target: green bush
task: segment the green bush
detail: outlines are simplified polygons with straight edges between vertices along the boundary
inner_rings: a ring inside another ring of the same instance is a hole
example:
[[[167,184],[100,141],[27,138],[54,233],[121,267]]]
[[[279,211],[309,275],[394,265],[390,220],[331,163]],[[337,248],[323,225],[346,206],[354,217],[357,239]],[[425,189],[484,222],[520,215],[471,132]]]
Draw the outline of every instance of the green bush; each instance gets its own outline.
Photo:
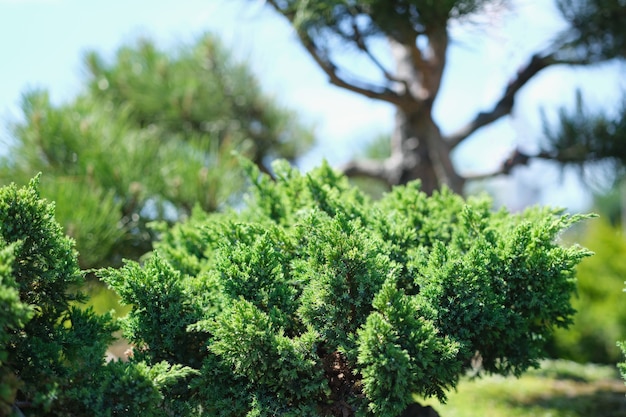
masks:
[[[626,305],[623,301],[622,291],[626,274],[626,240],[621,230],[601,220],[586,228],[581,238],[581,243],[595,252],[594,256],[582,261],[577,270],[578,285],[576,295],[572,295],[572,304],[577,311],[574,317],[574,323],[567,331],[562,329],[556,331],[550,345],[549,352],[552,357],[573,360],[582,363],[591,362],[595,363],[614,364],[622,358],[620,349],[616,346],[615,341],[620,340],[626,333]]]
[[[564,247],[556,242],[559,232],[583,218],[544,208],[533,208],[519,214],[491,210],[491,203],[484,199],[463,199],[444,189],[428,198],[415,183],[396,188],[374,203],[326,165],[306,175],[281,162],[274,164],[275,182],[246,162],[252,191],[246,208],[208,215],[197,210],[189,221],[171,228],[159,225],[161,237],[154,254],[143,265],[128,261],[122,269],[103,269],[98,274],[133,308],[123,322],[124,333],[134,346],[133,360],[153,367],[163,363],[194,368],[199,373],[175,381],[163,390],[164,406],[175,415],[240,416],[293,416],[354,415],[397,416],[411,403],[413,394],[443,398],[465,371],[480,363],[484,372],[517,375],[537,365],[552,329],[567,327],[572,321],[571,293],[575,290],[575,267],[589,252],[577,246]]]
[[[17,390],[21,386],[21,382],[15,374],[7,365],[9,357],[9,350],[8,345],[11,340],[11,334],[20,331],[30,319],[33,313],[32,308],[28,305],[20,301],[17,285],[12,275],[12,268],[14,257],[15,244],[9,245],[2,243],[0,251],[0,302],[2,306],[0,314],[0,416],[9,414],[14,403]]]
[[[173,379],[182,378],[190,372],[179,365],[114,362],[105,364],[104,355],[108,344],[113,340],[112,333],[119,328],[109,314],[97,315],[90,309],[81,309],[75,305],[85,298],[77,289],[83,282],[83,276],[79,269],[73,241],[64,235],[60,226],[54,219],[54,205],[39,197],[39,178],[34,178],[27,187],[21,189],[13,185],[0,188],[0,298],[3,304],[0,313],[0,415],[53,416],[93,416],[104,417],[120,415],[165,416],[162,390]]]

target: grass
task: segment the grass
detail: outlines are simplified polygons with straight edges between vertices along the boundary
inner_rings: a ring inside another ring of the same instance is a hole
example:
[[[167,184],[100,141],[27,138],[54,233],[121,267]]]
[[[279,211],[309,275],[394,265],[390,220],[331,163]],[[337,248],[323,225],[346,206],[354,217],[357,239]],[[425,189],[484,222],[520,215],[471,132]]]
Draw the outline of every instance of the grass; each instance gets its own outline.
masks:
[[[88,279],[81,290],[89,296],[87,303],[82,306],[87,307],[92,307],[97,314],[103,314],[109,312],[113,312],[113,315],[117,317],[123,317],[130,311],[131,307],[126,305],[121,305],[119,301],[119,296],[114,291],[110,289],[104,284],[94,279]]]
[[[590,417],[626,417],[626,386],[623,380],[619,379],[617,369],[613,367],[593,365],[583,365],[566,361],[547,361],[542,363],[542,368],[528,372],[519,379],[512,377],[490,376],[475,380],[463,379],[455,392],[451,392],[445,405],[433,399],[423,400],[415,399],[422,404],[430,405],[443,417]]]

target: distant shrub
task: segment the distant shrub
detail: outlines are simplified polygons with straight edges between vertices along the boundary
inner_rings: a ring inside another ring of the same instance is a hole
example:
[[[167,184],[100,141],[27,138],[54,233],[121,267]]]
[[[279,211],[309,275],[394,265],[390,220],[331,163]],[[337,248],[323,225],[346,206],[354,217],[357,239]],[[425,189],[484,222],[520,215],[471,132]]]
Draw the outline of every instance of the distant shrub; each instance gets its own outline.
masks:
[[[577,311],[574,317],[574,323],[568,330],[556,330],[549,351],[551,356],[583,362],[614,364],[621,359],[621,352],[614,342],[626,335],[626,304],[623,299],[622,291],[626,277],[626,239],[620,229],[611,226],[602,219],[587,227],[580,240],[584,246],[595,252],[594,256],[582,261],[577,270],[578,285],[577,294],[572,296],[572,304]]]
[[[589,252],[579,247],[563,247],[555,241],[561,231],[582,218],[546,208],[534,208],[518,214],[492,210],[488,199],[463,199],[444,189],[428,198],[415,183],[396,188],[374,203],[326,165],[305,175],[281,162],[274,164],[275,182],[247,163],[252,194],[245,209],[218,214],[195,213],[189,221],[171,228],[160,226],[161,239],[154,254],[143,265],[128,261],[123,268],[101,270],[99,275],[133,308],[122,324],[126,336],[134,345],[133,360],[152,366],[163,363],[196,368],[199,372],[164,389],[165,403],[174,415],[240,416],[281,416],[368,415],[396,417],[411,403],[413,394],[443,398],[466,370],[479,363],[485,372],[518,375],[537,364],[552,329],[570,325],[574,311],[569,300],[575,288],[575,267]]]

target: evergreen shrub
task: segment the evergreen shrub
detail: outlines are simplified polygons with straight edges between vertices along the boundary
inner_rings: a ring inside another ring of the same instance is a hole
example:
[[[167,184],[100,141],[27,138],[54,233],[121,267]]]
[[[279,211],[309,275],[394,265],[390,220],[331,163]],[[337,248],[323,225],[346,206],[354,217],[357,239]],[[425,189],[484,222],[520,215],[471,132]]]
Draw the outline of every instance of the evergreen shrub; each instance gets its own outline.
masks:
[[[555,328],[566,328],[572,321],[571,295],[575,290],[575,266],[591,252],[577,246],[564,247],[558,240],[560,232],[587,216],[566,214],[551,208],[532,208],[518,214],[492,210],[491,201],[481,198],[464,199],[445,189],[429,197],[422,193],[418,183],[397,187],[377,201],[372,201],[326,164],[308,174],[302,174],[283,161],[273,164],[274,180],[244,161],[251,184],[247,206],[222,213],[207,214],[198,209],[187,222],[171,227],[157,226],[160,236],[153,255],[142,264],[128,261],[121,269],[103,269],[98,274],[133,308],[121,325],[133,348],[131,362],[151,367],[161,364],[195,369],[198,373],[174,380],[162,390],[164,408],[176,415],[237,416],[398,416],[412,403],[414,394],[444,398],[468,370],[516,376],[539,363],[547,339]]]
[[[192,371],[176,364],[135,362],[105,362],[106,347],[113,339],[112,333],[120,327],[109,314],[97,315],[90,309],[81,308],[80,303],[85,297],[77,290],[83,283],[83,274],[79,269],[73,241],[63,234],[61,226],[54,219],[54,205],[39,196],[39,176],[22,189],[12,185],[0,188],[0,298],[2,305],[0,312],[0,416],[94,416],[99,417],[122,416],[168,416],[162,390],[175,379],[187,376]]]

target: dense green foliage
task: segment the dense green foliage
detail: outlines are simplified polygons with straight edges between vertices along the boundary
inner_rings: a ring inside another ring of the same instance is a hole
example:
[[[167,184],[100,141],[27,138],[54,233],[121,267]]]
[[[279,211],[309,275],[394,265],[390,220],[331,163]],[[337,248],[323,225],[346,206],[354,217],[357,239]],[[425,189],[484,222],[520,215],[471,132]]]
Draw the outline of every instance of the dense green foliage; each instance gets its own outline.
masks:
[[[26,304],[20,301],[17,285],[12,275],[12,266],[14,259],[13,253],[15,245],[9,245],[3,244],[0,253],[0,300],[2,307],[0,314],[0,415],[6,415],[10,413],[12,405],[15,401],[16,391],[20,387],[21,382],[8,366],[9,354],[9,344],[12,338],[11,334],[21,330],[32,316],[32,309]]]
[[[203,35],[193,45],[183,46],[172,52],[160,50],[151,42],[145,41],[121,48],[110,62],[94,52],[86,56],[87,77],[85,89],[74,99],[62,105],[52,104],[46,92],[39,91],[27,93],[22,101],[23,120],[13,126],[10,148],[0,159],[0,183],[26,184],[37,172],[43,172],[41,191],[46,198],[57,202],[57,217],[67,233],[76,240],[81,268],[121,264],[121,258],[137,259],[149,250],[154,236],[146,225],[153,220],[175,221],[189,215],[195,204],[210,212],[229,202],[241,192],[244,180],[237,173],[231,151],[235,150],[253,160],[265,171],[267,161],[279,156],[292,160],[306,150],[313,136],[302,127],[293,113],[284,109],[262,91],[247,66],[234,61],[215,38]]]
[[[626,3],[622,0],[557,0],[556,4],[562,15],[570,27],[563,35],[563,53],[569,55],[571,59],[581,58],[587,60],[590,64],[616,58],[626,58],[626,28],[623,24],[626,20]]]
[[[626,274],[626,240],[621,230],[608,224],[604,219],[593,223],[580,234],[580,242],[595,253],[593,257],[583,260],[577,269],[578,286],[576,295],[572,297],[572,304],[577,311],[573,325],[567,330],[556,330],[549,351],[552,357],[574,360],[583,363],[587,362],[613,364],[619,361],[623,355],[614,342],[626,336],[626,303],[624,303],[622,291]]]
[[[116,362],[104,363],[104,356],[108,343],[113,340],[112,334],[118,327],[109,315],[97,315],[90,309],[80,309],[75,303],[85,298],[75,289],[83,282],[72,240],[64,235],[61,226],[54,220],[54,205],[40,198],[37,177],[25,189],[10,185],[0,189],[0,297],[3,303],[0,318],[0,415],[21,414],[28,416],[91,416],[106,417],[120,415],[164,416],[161,390],[174,379],[185,377],[191,370],[165,363],[150,366],[140,362],[128,363]]]
[[[267,169],[267,161],[279,157],[293,160],[309,147],[311,140],[310,132],[305,131],[294,114],[280,107],[271,96],[263,93],[257,80],[246,65],[234,61],[229,52],[214,37],[205,35],[190,46],[183,46],[173,54],[157,49],[153,43],[144,40],[132,47],[124,47],[119,50],[113,63],[109,64],[95,52],[88,54],[86,60],[89,71],[88,88],[91,95],[104,103],[117,107],[128,106],[133,122],[142,127],[159,127],[159,142],[166,143],[178,138],[186,142],[201,139],[205,141],[217,142],[216,147],[226,142],[233,146],[239,144],[240,149],[262,168]]]
[[[104,269],[98,274],[133,308],[123,323],[124,334],[134,344],[133,361],[189,366],[200,373],[169,388],[166,405],[181,415],[239,416],[271,416],[370,415],[396,417],[412,400],[412,393],[443,398],[472,365],[490,373],[518,375],[537,364],[551,330],[571,324],[573,312],[569,299],[575,288],[574,266],[590,252],[576,246],[565,248],[556,242],[559,232],[582,218],[547,209],[532,208],[520,214],[492,211],[488,199],[464,199],[444,189],[428,198],[415,182],[396,189],[373,203],[327,165],[303,175],[283,161],[274,165],[276,182],[259,173],[253,164],[247,164],[252,193],[244,210],[209,215],[197,210],[189,221],[170,228],[162,224],[155,254],[142,265],[129,261],[120,269]]]

